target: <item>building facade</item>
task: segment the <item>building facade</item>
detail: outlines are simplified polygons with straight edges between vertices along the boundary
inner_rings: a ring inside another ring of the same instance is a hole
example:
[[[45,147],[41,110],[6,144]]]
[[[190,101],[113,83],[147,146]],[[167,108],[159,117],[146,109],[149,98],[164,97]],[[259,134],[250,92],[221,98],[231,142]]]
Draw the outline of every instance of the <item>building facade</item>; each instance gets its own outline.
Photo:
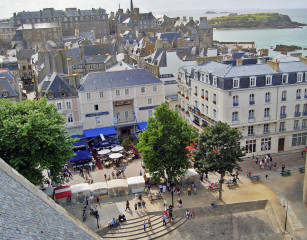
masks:
[[[129,135],[134,133],[139,122],[147,122],[149,116],[152,116],[155,107],[160,105],[164,100],[164,90],[162,82],[144,69],[133,69],[124,71],[104,72],[90,73],[83,78],[79,90],[78,88],[82,122],[84,130],[106,127],[114,127],[120,135],[125,134]]]
[[[247,156],[264,154],[299,149],[306,145],[307,131],[307,64],[301,61],[289,62],[279,62],[269,61],[266,63],[237,66],[233,66],[215,62],[210,62],[197,66],[182,67],[179,71],[178,82],[178,108],[182,117],[190,122],[196,127],[200,129],[208,125],[214,124],[219,121],[225,122],[234,128],[240,130],[243,136],[241,141],[241,145],[246,147],[246,152]]]

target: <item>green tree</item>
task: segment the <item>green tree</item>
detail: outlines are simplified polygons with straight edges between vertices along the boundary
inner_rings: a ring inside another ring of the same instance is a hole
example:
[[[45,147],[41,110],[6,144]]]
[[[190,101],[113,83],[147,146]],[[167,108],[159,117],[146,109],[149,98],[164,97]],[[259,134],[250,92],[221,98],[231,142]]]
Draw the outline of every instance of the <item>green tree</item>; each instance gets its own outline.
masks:
[[[178,177],[184,174],[189,167],[189,163],[187,155],[188,151],[186,147],[196,139],[197,135],[196,131],[189,126],[178,114],[178,112],[170,110],[167,105],[164,103],[155,109],[154,117],[149,118],[148,123],[147,130],[139,135],[139,142],[137,145],[138,150],[141,152],[145,166],[156,180],[163,178],[173,181]]]
[[[219,199],[222,199],[222,185],[223,181],[226,171],[231,173],[235,169],[240,169],[239,162],[242,161],[240,157],[244,156],[244,148],[240,148],[240,139],[242,138],[241,134],[237,129],[231,128],[225,123],[219,122],[215,125],[206,127],[199,137],[198,148],[195,152],[195,159],[198,165],[209,171],[217,171],[220,175],[220,180]]]
[[[38,101],[34,101],[28,100],[15,103],[9,100],[0,99],[0,157],[12,167],[35,185],[39,185],[43,181],[42,170],[49,168],[52,176],[56,177],[61,170],[66,161],[73,156],[73,141],[66,131],[63,127],[65,121],[62,115],[58,113],[54,104],[47,104],[47,100],[43,99]]]

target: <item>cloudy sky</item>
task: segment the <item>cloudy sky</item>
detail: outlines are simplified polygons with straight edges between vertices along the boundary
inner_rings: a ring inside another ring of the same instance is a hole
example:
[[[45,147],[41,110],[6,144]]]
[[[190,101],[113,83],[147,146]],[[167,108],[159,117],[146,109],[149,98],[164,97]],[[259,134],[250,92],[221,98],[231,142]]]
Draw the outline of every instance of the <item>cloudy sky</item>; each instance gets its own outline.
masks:
[[[256,0],[258,1],[252,0],[250,1],[244,0],[173,0],[134,0],[134,6],[139,7],[141,12],[146,12],[151,11],[155,13],[163,13],[164,11],[185,10],[202,9],[206,10],[217,9],[225,10],[246,9],[268,9],[299,8],[307,8],[306,0]],[[121,8],[125,9],[130,6],[130,0],[87,0],[89,1],[81,0],[0,0],[0,19],[11,17],[13,12],[26,11],[36,11],[45,8],[52,7],[56,9],[64,9],[68,7],[74,7],[84,9],[98,8],[100,7],[106,9],[108,13],[111,11],[116,11],[120,3]]]

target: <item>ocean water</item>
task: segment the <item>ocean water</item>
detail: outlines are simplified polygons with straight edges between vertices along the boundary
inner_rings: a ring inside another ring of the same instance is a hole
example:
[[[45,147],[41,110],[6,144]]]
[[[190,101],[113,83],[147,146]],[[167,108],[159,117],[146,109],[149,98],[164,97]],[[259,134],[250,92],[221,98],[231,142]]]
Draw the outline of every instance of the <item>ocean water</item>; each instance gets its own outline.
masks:
[[[231,42],[236,41],[251,41],[256,42],[257,48],[270,48],[269,54],[273,57],[279,54],[279,52],[274,52],[271,48],[276,46],[278,44],[290,45],[294,45],[299,46],[303,48],[307,48],[307,26],[301,28],[281,29],[254,29],[222,30],[214,30],[213,35],[214,40],[223,41],[227,41]],[[266,12],[276,12],[287,15],[294,21],[307,24],[307,9],[256,9],[230,10],[204,9],[194,10],[165,12],[166,15],[171,17],[180,16],[180,17],[185,16],[189,17],[193,16],[195,21],[201,16],[205,16],[209,19],[215,17],[228,15],[230,11],[231,12],[235,12],[239,14],[249,13]],[[298,50],[297,52],[301,52],[303,56],[307,56],[307,50]],[[207,10],[217,12],[217,14],[205,14]],[[225,12],[227,13],[220,13]]]

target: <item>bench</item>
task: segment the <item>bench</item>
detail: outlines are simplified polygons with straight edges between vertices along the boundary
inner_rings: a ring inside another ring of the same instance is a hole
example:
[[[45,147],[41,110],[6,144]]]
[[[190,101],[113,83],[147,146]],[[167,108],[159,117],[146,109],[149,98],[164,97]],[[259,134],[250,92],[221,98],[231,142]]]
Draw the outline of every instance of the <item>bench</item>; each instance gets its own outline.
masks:
[[[260,180],[260,175],[254,175],[250,177],[250,179],[252,182],[256,182]]]
[[[208,187],[208,191],[210,191],[219,190],[219,186],[213,185],[215,186],[210,186]]]
[[[291,175],[291,170],[285,170],[279,173],[283,176],[287,176]]]
[[[301,173],[305,173],[305,167],[301,167],[300,169],[299,167],[299,172]]]

